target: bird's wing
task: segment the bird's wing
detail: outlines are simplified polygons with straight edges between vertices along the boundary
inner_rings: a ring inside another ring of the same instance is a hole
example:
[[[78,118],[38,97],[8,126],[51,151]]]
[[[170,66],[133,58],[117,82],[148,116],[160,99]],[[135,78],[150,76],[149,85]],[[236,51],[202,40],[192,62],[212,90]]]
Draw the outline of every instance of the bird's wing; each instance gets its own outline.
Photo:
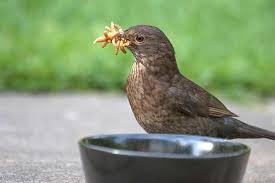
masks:
[[[177,82],[168,89],[168,97],[173,98],[173,102],[172,107],[176,109],[177,111],[185,113],[187,115],[193,116],[216,117],[229,117],[227,116],[237,117],[237,115],[233,113],[226,108],[222,102],[221,102],[215,97],[199,86],[191,81],[185,78],[182,78],[181,80]]]

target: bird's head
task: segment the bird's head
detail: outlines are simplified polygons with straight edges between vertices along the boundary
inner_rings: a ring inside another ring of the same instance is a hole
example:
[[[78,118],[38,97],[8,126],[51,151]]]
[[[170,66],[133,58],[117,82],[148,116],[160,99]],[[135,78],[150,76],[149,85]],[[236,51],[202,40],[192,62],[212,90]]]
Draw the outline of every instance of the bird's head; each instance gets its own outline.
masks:
[[[145,25],[139,25],[131,27],[124,31],[122,29],[119,25],[112,23],[110,27],[105,26],[106,31],[103,32],[103,36],[97,38],[93,43],[98,43],[103,42],[103,48],[111,42],[115,47],[115,53],[116,55],[120,49],[124,53],[126,53],[125,47],[129,49],[133,54],[135,58],[136,62],[141,63],[141,64],[155,73],[159,73],[159,71],[168,72],[173,74],[178,71],[175,57],[175,53],[172,45],[167,37],[161,30],[156,27]]]
[[[127,46],[126,46],[133,54],[137,60],[145,62],[155,61],[162,57],[174,57],[175,53],[172,45],[167,37],[159,28],[151,26],[145,25],[138,25],[136,26],[130,27],[129,29],[125,30],[122,36],[129,41],[129,45]]]

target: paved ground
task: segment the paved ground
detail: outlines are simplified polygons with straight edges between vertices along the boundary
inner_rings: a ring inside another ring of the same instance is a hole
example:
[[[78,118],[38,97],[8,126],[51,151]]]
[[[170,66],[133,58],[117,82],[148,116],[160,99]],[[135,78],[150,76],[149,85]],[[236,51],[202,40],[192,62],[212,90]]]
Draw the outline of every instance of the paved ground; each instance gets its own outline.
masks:
[[[0,94],[0,132],[1,136],[0,143],[0,183],[12,183],[16,182],[25,183],[38,183],[42,182],[47,183],[73,183],[84,182],[84,179],[79,158],[77,142],[81,137],[95,134],[143,132],[134,119],[125,96],[120,96],[93,94],[33,95]],[[244,183],[268,183],[275,182],[275,142],[268,140],[237,140],[252,146],[252,152]],[[231,110],[240,115],[242,120],[275,131],[275,103],[272,102],[266,105],[252,109],[247,109],[230,104],[228,105]]]

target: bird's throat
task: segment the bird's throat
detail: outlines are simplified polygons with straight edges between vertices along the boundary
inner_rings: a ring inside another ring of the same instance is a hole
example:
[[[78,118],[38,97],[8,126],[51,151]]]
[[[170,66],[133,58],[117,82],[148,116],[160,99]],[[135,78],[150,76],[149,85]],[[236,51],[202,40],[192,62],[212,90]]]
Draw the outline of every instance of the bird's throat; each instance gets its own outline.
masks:
[[[179,73],[179,70],[177,66],[176,60],[174,55],[170,55],[154,56],[145,56],[141,54],[139,55],[135,55],[135,62],[133,66],[133,70],[135,66],[137,70],[138,69],[146,70],[147,74],[151,75],[155,75],[156,77],[160,76],[160,78],[163,74],[168,75],[174,76],[174,75]]]

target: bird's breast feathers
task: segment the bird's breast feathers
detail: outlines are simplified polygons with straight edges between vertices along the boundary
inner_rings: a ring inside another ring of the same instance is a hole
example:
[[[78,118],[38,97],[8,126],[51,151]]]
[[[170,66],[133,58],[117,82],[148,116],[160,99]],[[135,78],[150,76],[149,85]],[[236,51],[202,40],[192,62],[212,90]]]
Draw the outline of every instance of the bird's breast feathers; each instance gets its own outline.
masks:
[[[165,107],[162,105],[166,105],[164,101],[165,99],[165,90],[163,90],[163,83],[157,79],[152,75],[147,73],[147,69],[142,63],[135,62],[133,66],[132,71],[129,76],[126,88],[127,96],[132,109],[138,121],[156,121],[163,118],[164,113],[160,111]]]

